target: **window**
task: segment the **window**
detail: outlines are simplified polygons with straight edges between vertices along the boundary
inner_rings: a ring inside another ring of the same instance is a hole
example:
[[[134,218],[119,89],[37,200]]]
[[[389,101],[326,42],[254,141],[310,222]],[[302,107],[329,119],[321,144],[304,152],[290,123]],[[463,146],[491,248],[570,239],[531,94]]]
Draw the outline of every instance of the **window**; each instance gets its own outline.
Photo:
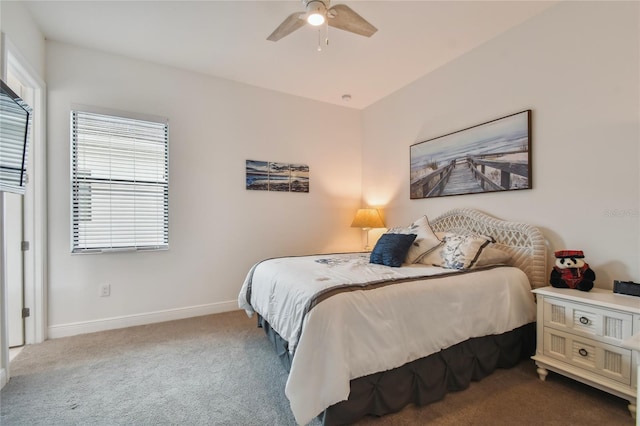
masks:
[[[24,195],[26,184],[27,157],[32,117],[32,109],[4,82],[0,79],[0,190]]]
[[[72,171],[72,249],[74,253],[115,250],[168,249],[168,120],[145,120],[74,110],[71,114]]]

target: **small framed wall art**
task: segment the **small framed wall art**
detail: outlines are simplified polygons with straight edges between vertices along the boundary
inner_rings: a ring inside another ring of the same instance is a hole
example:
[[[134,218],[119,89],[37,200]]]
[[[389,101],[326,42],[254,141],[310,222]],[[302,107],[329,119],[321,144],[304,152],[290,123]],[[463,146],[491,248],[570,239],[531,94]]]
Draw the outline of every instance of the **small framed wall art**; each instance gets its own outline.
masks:
[[[286,192],[296,192],[309,193],[309,166],[302,164],[295,164],[275,162],[250,160],[246,160],[246,190],[260,190]]]

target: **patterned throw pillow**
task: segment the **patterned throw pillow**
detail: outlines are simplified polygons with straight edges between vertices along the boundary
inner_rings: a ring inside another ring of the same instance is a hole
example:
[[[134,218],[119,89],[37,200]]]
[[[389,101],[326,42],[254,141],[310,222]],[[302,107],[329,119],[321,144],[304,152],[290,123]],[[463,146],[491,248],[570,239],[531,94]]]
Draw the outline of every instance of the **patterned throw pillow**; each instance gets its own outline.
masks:
[[[420,262],[420,259],[430,252],[442,242],[433,231],[426,216],[423,216],[406,228],[392,228],[386,233],[393,234],[415,234],[416,236],[415,240],[409,249],[404,263],[408,263],[411,264]]]
[[[494,240],[490,237],[479,235],[446,235],[441,254],[442,258],[442,267],[450,269],[465,269],[472,268],[476,263],[482,252]]]
[[[385,265],[386,266],[397,267],[401,266],[411,245],[416,238],[416,234],[393,234],[385,233],[379,238],[370,255],[370,263]]]
[[[510,254],[498,248],[494,247],[492,242],[488,245],[481,249],[477,261],[470,266],[471,269],[475,268],[494,265],[505,265],[512,259]],[[420,259],[420,263],[432,266],[443,266],[444,255],[445,251],[445,243],[444,241]],[[479,243],[483,243],[486,239],[493,241],[492,237],[483,236],[473,233],[460,234],[452,233],[439,233],[438,237],[444,240],[447,236],[452,237],[460,235],[460,236],[470,238],[478,238]]]

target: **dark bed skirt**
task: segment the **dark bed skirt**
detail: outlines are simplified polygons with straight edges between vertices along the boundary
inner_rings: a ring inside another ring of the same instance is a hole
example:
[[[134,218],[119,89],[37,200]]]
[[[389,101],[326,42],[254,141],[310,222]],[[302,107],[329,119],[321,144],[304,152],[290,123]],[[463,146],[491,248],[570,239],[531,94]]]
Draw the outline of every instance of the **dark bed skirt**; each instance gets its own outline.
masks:
[[[471,381],[478,381],[489,375],[497,368],[511,368],[535,352],[535,323],[530,323],[506,333],[475,338],[470,339],[436,353],[396,368],[351,380],[349,398],[326,409],[319,417],[325,425],[335,425],[350,424],[368,415],[379,416],[395,412],[412,403],[421,406],[440,400],[449,392],[459,391],[467,388]],[[286,370],[290,371],[291,361],[287,342],[278,335],[260,315],[257,324],[265,330]]]

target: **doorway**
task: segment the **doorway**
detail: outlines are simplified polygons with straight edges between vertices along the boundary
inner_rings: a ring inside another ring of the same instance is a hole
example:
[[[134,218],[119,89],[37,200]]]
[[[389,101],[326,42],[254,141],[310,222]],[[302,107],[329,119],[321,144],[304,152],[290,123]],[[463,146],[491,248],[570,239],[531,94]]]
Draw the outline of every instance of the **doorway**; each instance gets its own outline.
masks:
[[[3,211],[5,246],[5,276],[7,288],[7,299],[8,343],[10,349],[25,346],[25,318],[28,314],[28,310],[25,310],[25,299],[24,262],[23,249],[27,249],[24,237],[24,196],[11,193],[4,193]],[[5,83],[30,106],[34,105],[34,90],[28,87],[26,82],[21,80],[18,72],[13,64],[9,62],[7,68]],[[30,130],[29,140],[34,141],[33,125]],[[32,190],[32,186],[27,183],[27,191]],[[16,354],[10,352],[10,360]]]
[[[22,85],[22,89],[14,90],[32,107],[33,117],[31,133],[32,137],[29,143],[27,168],[28,180],[26,190],[20,207],[5,207],[5,198],[0,192],[0,388],[5,385],[10,377],[10,355],[9,346],[15,344],[13,335],[20,337],[20,331],[11,332],[10,338],[9,312],[19,310],[22,318],[23,308],[29,309],[29,315],[17,321],[18,327],[22,326],[22,335],[23,345],[43,342],[47,338],[46,273],[47,266],[46,259],[47,232],[46,205],[47,201],[46,192],[46,84],[5,34],[0,32],[0,78],[8,84],[9,74]],[[18,262],[22,261],[22,291],[18,290],[13,292],[19,296],[22,292],[22,303],[9,301],[9,284],[6,279],[5,268],[7,253],[7,234],[17,230]],[[21,208],[21,213],[10,213],[22,220],[22,225],[5,225],[4,207],[11,211]],[[9,205],[14,204],[10,199]]]

